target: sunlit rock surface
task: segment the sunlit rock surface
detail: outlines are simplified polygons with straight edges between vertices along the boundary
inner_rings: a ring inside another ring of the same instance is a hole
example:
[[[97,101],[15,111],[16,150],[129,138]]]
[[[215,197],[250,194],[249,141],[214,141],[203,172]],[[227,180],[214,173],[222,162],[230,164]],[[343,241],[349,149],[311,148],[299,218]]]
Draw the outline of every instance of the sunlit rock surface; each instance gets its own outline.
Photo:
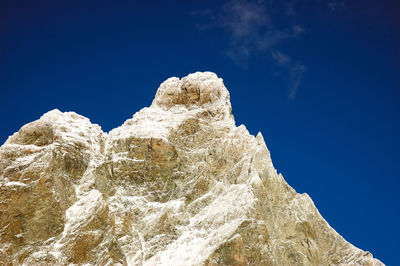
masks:
[[[72,112],[49,111],[38,120],[24,126],[6,141],[0,150],[0,265],[63,265],[68,264],[119,265],[383,265],[370,254],[353,246],[336,233],[321,216],[308,195],[296,193],[275,170],[262,135],[252,136],[243,125],[237,127],[231,112],[230,96],[221,79],[211,72],[197,72],[181,79],[171,78],[162,83],[151,106],[141,110],[119,127],[107,133],[84,117]]]

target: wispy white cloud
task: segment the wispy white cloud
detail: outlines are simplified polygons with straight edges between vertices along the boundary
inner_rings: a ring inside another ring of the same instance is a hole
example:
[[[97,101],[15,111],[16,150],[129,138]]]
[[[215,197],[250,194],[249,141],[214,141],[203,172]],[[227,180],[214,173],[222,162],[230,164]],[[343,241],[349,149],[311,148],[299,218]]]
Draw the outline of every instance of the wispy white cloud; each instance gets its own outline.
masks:
[[[302,64],[297,62],[293,62],[292,58],[290,56],[279,51],[272,51],[271,54],[272,58],[275,60],[276,64],[284,68],[288,71],[290,77],[289,88],[289,93],[288,98],[291,100],[295,99],[297,92],[298,88],[301,84],[302,78],[303,78],[303,74],[306,72],[307,68],[306,66]]]
[[[259,34],[260,29],[264,27],[270,23],[270,18],[265,7],[257,3],[235,0],[233,1],[229,1],[224,4],[218,21],[221,26],[227,29],[231,32],[233,38],[239,39]]]
[[[301,84],[303,78],[303,74],[305,73],[307,69],[305,65],[297,63],[296,63],[292,65],[291,64],[289,70],[291,78],[289,95],[288,96],[290,100],[292,100],[296,97],[297,91],[299,87]]]
[[[241,62],[248,59],[248,57],[254,54],[262,52],[267,52],[273,47],[277,45],[281,42],[288,39],[296,38],[301,35],[305,30],[299,25],[294,25],[288,28],[280,29],[275,27],[267,9],[262,2],[254,2],[239,0],[231,0],[224,4],[221,11],[216,18],[215,22],[217,27],[225,29],[230,34],[230,39],[228,55],[237,62]]]
[[[289,98],[294,100],[304,72],[306,68],[304,65],[294,62],[290,56],[278,51],[279,47],[282,42],[298,38],[304,33],[305,29],[299,25],[293,23],[280,28],[276,26],[270,12],[269,5],[262,1],[229,0],[222,5],[218,12],[208,12],[203,14],[209,18],[210,23],[199,28],[202,30],[213,28],[218,28],[222,29],[228,34],[229,38],[228,47],[224,53],[239,66],[243,68],[248,68],[249,57],[263,55],[283,69],[288,71],[290,80],[289,84]],[[287,16],[295,16],[294,5],[291,3],[286,5]]]
[[[289,56],[278,51],[272,51],[271,54],[272,58],[278,63],[278,65],[282,66],[286,66],[286,65],[290,64],[291,60],[290,56]]]

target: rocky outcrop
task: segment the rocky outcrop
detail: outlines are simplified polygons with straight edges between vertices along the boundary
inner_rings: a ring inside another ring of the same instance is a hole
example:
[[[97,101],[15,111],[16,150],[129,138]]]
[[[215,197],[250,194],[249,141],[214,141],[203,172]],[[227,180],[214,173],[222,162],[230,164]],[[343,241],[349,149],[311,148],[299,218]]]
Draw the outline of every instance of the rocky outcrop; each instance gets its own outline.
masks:
[[[67,264],[122,265],[384,265],[369,254],[353,246],[336,233],[321,216],[308,195],[296,193],[275,170],[262,135],[252,136],[243,125],[237,127],[231,112],[230,96],[221,79],[211,72],[197,72],[181,79],[171,78],[162,83],[151,106],[141,110],[121,126],[106,133],[87,119],[72,112],[49,111],[38,120],[26,125],[7,140],[0,151],[0,265],[63,265]]]

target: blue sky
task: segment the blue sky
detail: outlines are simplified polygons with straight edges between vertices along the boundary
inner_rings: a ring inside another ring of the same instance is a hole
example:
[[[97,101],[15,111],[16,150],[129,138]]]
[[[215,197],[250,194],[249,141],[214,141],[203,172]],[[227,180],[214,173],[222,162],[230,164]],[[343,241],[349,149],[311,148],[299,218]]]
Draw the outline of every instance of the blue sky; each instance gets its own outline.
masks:
[[[1,9],[0,106],[0,143],[26,123],[37,119],[44,113],[55,108],[65,111],[74,111],[89,118],[107,131],[121,124],[141,108],[149,106],[160,83],[170,76],[181,77],[196,71],[213,71],[223,78],[230,92],[234,115],[238,125],[245,124],[252,134],[262,131],[276,168],[298,192],[309,194],[324,217],[337,231],[353,244],[372,253],[388,265],[396,265],[398,241],[400,237],[399,221],[400,103],[399,2],[386,0],[342,1],[302,0],[280,1],[142,1],[19,1],[3,0]]]

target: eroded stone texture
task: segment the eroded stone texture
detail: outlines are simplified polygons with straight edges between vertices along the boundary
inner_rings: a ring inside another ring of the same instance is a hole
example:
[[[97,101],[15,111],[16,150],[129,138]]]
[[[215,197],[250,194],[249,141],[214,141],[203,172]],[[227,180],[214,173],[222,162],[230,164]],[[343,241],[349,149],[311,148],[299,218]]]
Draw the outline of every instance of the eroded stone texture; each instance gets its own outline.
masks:
[[[151,106],[141,110],[119,127],[105,134],[98,126],[90,123],[88,119],[71,112],[63,113],[55,110],[45,114],[38,120],[26,125],[7,140],[0,151],[0,264],[50,265],[82,264],[101,265],[383,265],[369,254],[353,246],[336,233],[321,216],[308,195],[296,193],[275,170],[262,135],[251,136],[243,125],[236,127],[231,111],[230,96],[221,79],[211,72],[197,72],[181,79],[171,78],[162,83]]]

